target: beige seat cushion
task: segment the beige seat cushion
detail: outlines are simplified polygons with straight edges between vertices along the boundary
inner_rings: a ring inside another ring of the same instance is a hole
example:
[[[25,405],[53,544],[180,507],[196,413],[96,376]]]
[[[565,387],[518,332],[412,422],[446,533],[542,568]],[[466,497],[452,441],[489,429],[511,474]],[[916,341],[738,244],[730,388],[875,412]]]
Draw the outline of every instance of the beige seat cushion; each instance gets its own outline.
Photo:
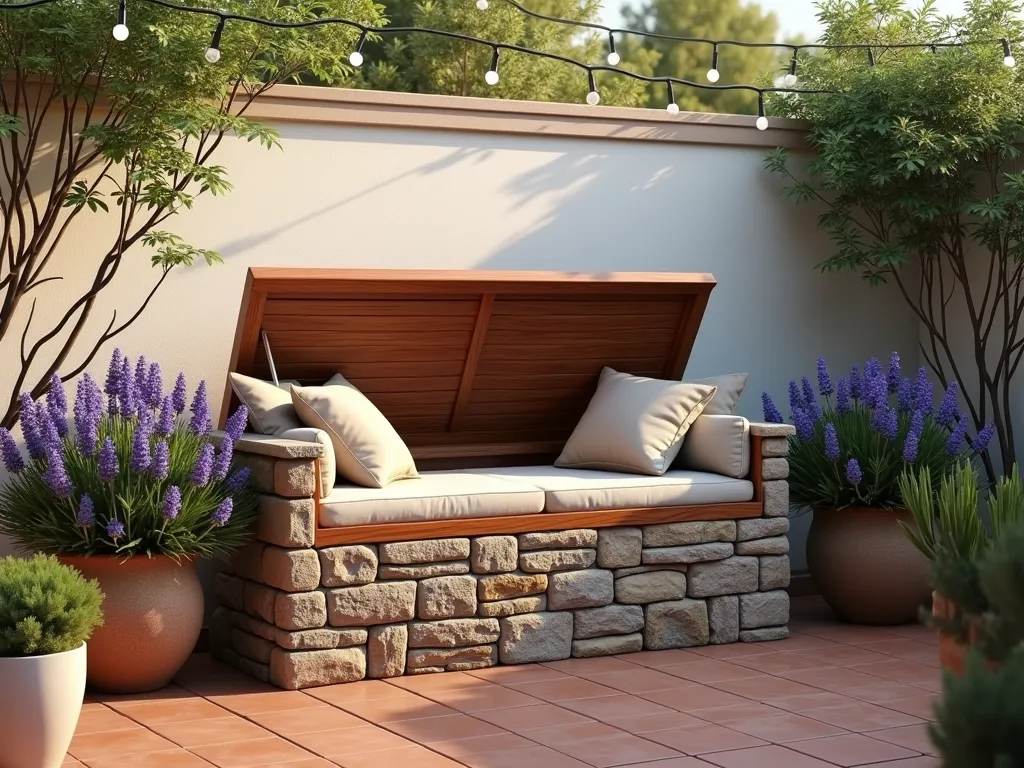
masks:
[[[678,452],[688,427],[715,394],[715,386],[631,376],[606,367],[602,371],[598,387],[586,410],[555,463],[556,467],[640,473],[647,475],[660,475],[667,470]]]
[[[750,463],[749,448],[750,444],[749,423],[744,417],[729,415],[708,415],[705,410],[691,425],[673,467],[677,469],[686,469],[713,473],[735,478],[743,478],[748,475]]]
[[[336,486],[320,506],[320,523],[323,528],[376,523],[392,523],[535,514],[544,510],[545,492],[524,482],[458,472],[426,471],[417,479],[398,480],[384,488],[375,489],[352,486]]]
[[[387,419],[367,397],[340,375],[336,375],[323,387],[292,387],[291,396],[296,413],[307,426],[324,430],[331,438],[335,450],[337,472],[345,481],[370,488],[381,488],[396,480],[419,477],[413,459],[406,445]]]
[[[705,415],[732,415],[736,413],[739,401],[746,387],[749,375],[745,373],[735,373],[700,379],[692,380],[688,383],[716,386],[717,390],[714,396],[701,413]]]
[[[743,502],[752,501],[754,490],[752,482],[709,473],[683,470],[671,470],[657,477],[601,471],[564,469],[550,466],[532,466],[459,470],[467,474],[485,474],[496,479],[533,485],[545,491],[545,512],[587,511],[611,509],[634,509],[658,507]]]
[[[336,458],[333,443],[328,433],[323,430],[309,427],[303,427],[282,432],[279,436],[284,439],[289,439],[304,442],[318,443],[323,446],[323,455],[319,461],[321,498],[326,497],[334,487],[336,480]]]
[[[299,428],[303,426],[293,407],[290,391],[292,385],[298,382],[281,381],[279,385],[233,372],[229,376],[232,391],[247,408],[250,428],[258,434],[279,435],[288,430]]]

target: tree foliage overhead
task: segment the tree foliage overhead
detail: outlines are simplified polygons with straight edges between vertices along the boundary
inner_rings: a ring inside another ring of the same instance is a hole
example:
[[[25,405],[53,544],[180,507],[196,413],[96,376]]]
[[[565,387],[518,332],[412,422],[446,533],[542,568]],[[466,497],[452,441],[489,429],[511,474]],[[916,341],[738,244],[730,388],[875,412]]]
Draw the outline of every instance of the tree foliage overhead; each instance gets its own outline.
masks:
[[[830,92],[770,100],[772,114],[807,119],[816,156],[805,169],[795,168],[783,150],[770,154],[767,167],[789,178],[787,193],[798,201],[812,200],[825,208],[818,221],[835,245],[821,269],[858,271],[869,283],[894,282],[927,332],[920,348],[943,386],[956,379],[976,430],[994,421],[1003,468],[1015,464],[1011,383],[1024,354],[1024,179],[1019,169],[1020,142],[1024,137],[1024,75],[1005,64],[1000,38],[1024,39],[1021,0],[968,0],[963,17],[939,18],[932,1],[919,5],[902,0],[825,0],[817,5],[826,30],[823,41],[832,44],[872,43],[875,66],[869,66],[865,50],[831,50],[802,62],[802,85]],[[959,47],[893,48],[898,44],[927,43],[942,39],[975,44]],[[994,479],[993,463],[986,461],[989,478]]]

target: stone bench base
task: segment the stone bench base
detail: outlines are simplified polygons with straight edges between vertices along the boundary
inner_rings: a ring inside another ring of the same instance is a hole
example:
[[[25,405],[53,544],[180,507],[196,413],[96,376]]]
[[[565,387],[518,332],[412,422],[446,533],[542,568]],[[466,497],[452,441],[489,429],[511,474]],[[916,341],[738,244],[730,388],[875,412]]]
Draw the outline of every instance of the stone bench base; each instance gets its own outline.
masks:
[[[789,598],[788,518],[766,518],[427,540],[379,544],[293,549],[255,541],[238,554],[229,570],[217,575],[218,606],[211,621],[211,644],[215,656],[258,678],[289,690],[358,680],[536,662],[723,643],[774,640],[788,636]]]

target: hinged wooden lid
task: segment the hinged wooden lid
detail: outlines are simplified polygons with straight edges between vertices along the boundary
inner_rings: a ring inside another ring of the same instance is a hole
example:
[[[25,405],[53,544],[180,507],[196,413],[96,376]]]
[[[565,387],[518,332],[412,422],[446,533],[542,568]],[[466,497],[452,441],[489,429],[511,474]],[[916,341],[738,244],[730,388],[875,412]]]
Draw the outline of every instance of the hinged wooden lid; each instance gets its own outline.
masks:
[[[680,380],[715,281],[710,274],[638,273],[591,274],[532,272],[253,268],[248,273],[229,370],[264,379],[272,378],[259,333],[266,330],[278,377],[318,385],[340,371],[382,410],[406,441],[421,467],[521,462],[555,457],[585,410],[603,366],[639,375]]]

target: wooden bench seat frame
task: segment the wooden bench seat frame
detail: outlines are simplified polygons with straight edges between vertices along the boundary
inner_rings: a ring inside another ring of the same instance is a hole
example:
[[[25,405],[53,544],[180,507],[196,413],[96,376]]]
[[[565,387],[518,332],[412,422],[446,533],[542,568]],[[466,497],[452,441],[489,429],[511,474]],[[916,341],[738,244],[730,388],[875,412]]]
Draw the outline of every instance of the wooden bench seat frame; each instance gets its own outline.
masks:
[[[271,378],[259,338],[267,332],[279,378],[319,384],[339,371],[374,400],[408,443],[419,468],[435,469],[552,463],[592,395],[601,368],[606,364],[629,373],[680,380],[715,281],[711,275],[666,273],[578,274],[531,272],[252,268],[247,276],[229,370],[262,378]],[[320,528],[321,489],[317,488],[315,546],[647,524],[761,517],[763,508],[761,437],[751,435],[749,479],[755,487],[751,502],[502,516]],[[491,402],[476,401],[487,380],[513,389],[490,391]],[[227,386],[221,414],[222,425],[237,402]],[[546,389],[543,382],[564,376],[572,385],[558,392]],[[417,397],[430,404],[431,415],[422,419],[416,409]]]

